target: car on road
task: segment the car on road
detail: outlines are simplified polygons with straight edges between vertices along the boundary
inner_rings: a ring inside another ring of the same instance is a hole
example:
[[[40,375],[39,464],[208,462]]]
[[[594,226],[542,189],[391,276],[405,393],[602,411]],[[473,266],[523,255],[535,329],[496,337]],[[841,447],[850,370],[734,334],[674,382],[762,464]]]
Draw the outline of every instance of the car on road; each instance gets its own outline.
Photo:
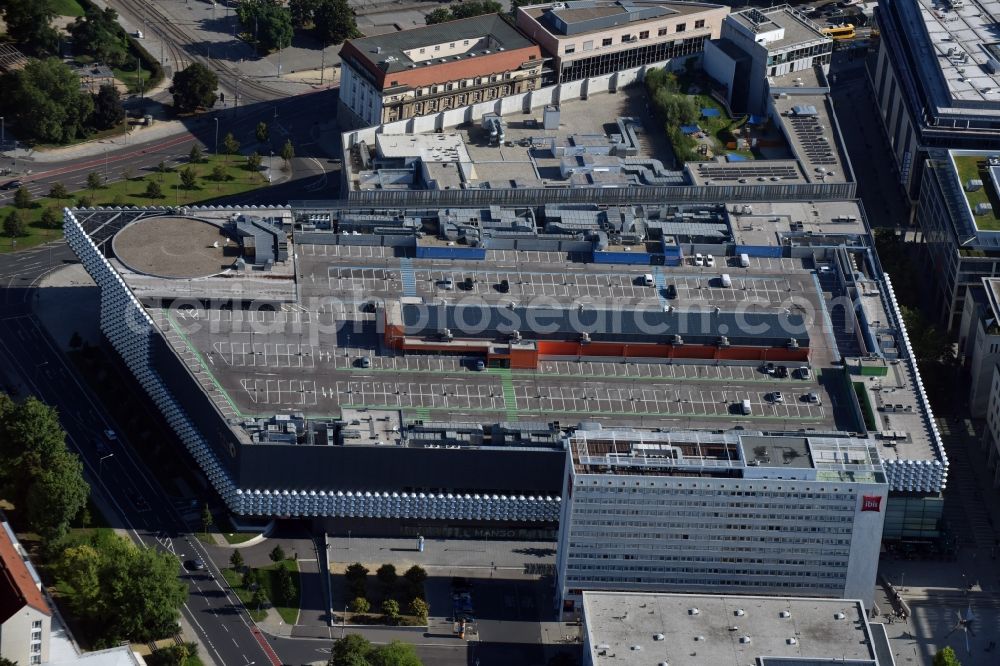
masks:
[[[798,370],[798,377],[803,380],[809,380],[811,377],[811,371],[809,367],[805,366],[801,366]]]
[[[702,254],[700,253],[696,253],[694,259],[694,265],[697,266],[704,266],[704,258]]]
[[[803,395],[802,400],[809,403],[818,405],[821,401],[819,395],[814,392],[810,392]]]
[[[481,359],[477,359],[475,362],[474,366],[477,371],[484,371],[486,367],[485,362]]]
[[[203,571],[207,570],[207,566],[202,558],[196,558],[185,561],[184,565],[187,570],[192,571]]]
[[[357,366],[361,368],[370,368],[372,364],[370,357],[361,357],[357,359]]]
[[[784,399],[782,393],[779,391],[773,391],[769,396],[772,403],[783,403]]]
[[[775,372],[775,376],[778,378],[787,378],[789,373],[787,367],[783,365],[777,365]]]
[[[94,441],[96,451],[99,457],[103,457],[107,455],[109,451],[107,444],[101,439],[97,438]]]
[[[112,429],[105,429],[103,433],[107,441],[112,443],[117,442],[118,438],[117,433]]]
[[[675,284],[670,284],[666,286],[665,295],[667,299],[675,299],[677,295],[677,290]]]
[[[715,265],[715,259],[713,255],[710,254],[706,255],[705,260],[706,266],[710,267],[714,267]]]
[[[764,364],[760,367],[760,371],[765,374],[774,376],[775,372],[775,364],[770,362]]]
[[[446,278],[438,281],[438,285],[441,289],[448,290],[454,290],[454,280],[451,278]]]
[[[18,189],[23,186],[23,182],[19,180],[12,180],[7,182],[2,186],[0,186],[0,189],[7,190],[11,190]]]
[[[497,288],[500,293],[508,293],[510,290],[510,285],[509,280],[505,278],[498,283]]]

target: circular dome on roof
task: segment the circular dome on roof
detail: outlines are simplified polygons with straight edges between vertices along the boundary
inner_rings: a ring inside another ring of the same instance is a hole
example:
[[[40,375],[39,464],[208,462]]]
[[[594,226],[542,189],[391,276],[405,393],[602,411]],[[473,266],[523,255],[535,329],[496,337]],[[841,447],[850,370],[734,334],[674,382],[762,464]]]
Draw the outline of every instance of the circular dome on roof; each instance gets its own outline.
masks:
[[[157,216],[138,220],[127,225],[113,237],[112,244],[115,256],[128,268],[138,273],[165,278],[194,278],[214,275],[232,266],[238,255],[238,246],[227,238],[220,225],[192,217],[170,216]]]

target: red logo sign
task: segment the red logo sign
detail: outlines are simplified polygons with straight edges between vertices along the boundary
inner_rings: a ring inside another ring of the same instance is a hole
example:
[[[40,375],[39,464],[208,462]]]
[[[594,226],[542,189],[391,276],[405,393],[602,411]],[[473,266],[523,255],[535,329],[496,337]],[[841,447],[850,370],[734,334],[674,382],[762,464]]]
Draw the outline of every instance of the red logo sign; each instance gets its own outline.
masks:
[[[862,504],[861,511],[864,512],[870,511],[879,512],[882,499],[882,496],[868,496],[866,495],[862,497]]]

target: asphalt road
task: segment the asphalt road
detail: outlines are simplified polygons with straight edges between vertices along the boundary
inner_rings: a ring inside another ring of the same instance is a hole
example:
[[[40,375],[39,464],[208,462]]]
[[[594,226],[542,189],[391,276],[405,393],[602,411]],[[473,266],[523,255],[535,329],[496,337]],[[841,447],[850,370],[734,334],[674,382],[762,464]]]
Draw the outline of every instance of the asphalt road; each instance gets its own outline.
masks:
[[[220,665],[282,663],[233,596],[219,582],[219,576],[205,550],[191,533],[178,511],[177,498],[170,498],[133,452],[128,441],[120,434],[117,442],[101,441],[106,427],[123,432],[81,385],[69,363],[53,344],[24,305],[7,305],[0,321],[0,356],[7,369],[17,374],[34,395],[57,408],[71,448],[80,455],[92,488],[118,515],[108,517],[114,526],[126,529],[135,542],[177,555],[180,577],[188,586],[190,596],[182,612],[199,635],[213,660]],[[180,563],[199,556],[209,563],[209,572],[194,574],[184,571]],[[10,302],[19,303],[26,300],[17,292]]]

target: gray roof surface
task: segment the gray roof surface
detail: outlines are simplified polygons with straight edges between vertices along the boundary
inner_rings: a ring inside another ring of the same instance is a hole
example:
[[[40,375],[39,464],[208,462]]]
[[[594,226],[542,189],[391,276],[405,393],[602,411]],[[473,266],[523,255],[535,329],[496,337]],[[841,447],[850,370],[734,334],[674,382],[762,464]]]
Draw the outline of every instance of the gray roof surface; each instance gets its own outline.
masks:
[[[366,54],[371,62],[387,73],[408,70],[414,62],[404,51],[458,40],[491,38],[487,48],[494,52],[501,48],[507,50],[523,48],[533,46],[532,42],[498,14],[489,14],[480,16],[352,40],[351,44],[361,52]]]
[[[603,664],[669,663],[673,666],[742,666],[756,662],[758,657],[829,660],[833,663],[849,660],[857,666],[877,664],[871,633],[861,602],[856,600],[808,598],[596,592],[585,591],[583,595],[585,621],[592,663]]]

